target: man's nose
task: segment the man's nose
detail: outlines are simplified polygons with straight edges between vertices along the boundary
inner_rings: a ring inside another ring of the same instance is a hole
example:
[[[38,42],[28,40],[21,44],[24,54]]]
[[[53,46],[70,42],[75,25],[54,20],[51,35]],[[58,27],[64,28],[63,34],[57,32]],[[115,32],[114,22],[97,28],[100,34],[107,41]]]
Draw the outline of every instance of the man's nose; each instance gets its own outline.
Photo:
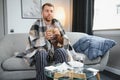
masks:
[[[48,13],[50,16],[52,14],[50,10]]]

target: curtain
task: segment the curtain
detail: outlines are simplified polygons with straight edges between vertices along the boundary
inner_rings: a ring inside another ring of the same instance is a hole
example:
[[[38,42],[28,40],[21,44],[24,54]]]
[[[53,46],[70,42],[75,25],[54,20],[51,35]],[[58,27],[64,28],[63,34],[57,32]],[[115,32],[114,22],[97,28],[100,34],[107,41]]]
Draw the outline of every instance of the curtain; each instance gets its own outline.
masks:
[[[73,15],[72,28],[72,32],[82,32],[92,35],[93,33],[92,29],[93,25],[93,21],[94,11],[94,0],[73,0]]]

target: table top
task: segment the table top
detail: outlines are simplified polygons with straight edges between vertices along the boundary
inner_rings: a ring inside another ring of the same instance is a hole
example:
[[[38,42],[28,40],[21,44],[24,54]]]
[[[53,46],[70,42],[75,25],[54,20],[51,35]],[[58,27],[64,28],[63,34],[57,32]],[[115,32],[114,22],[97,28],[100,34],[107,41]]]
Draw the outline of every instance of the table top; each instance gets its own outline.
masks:
[[[96,75],[98,73],[96,72],[100,72],[97,70],[92,68],[88,68],[88,65],[87,67],[85,66],[81,67],[76,67],[72,68],[74,67],[70,68],[70,67],[66,70],[61,72],[55,69],[56,70],[51,70],[45,69],[45,75],[51,78],[54,78],[56,73],[63,75],[63,76],[60,77],[59,80],[69,80],[69,78],[74,78],[71,80],[80,80],[84,78],[79,78],[76,76],[80,75],[84,75],[85,73],[85,78],[87,79]],[[55,66],[56,66],[56,65],[55,64]],[[51,68],[52,68],[52,67],[51,66]]]

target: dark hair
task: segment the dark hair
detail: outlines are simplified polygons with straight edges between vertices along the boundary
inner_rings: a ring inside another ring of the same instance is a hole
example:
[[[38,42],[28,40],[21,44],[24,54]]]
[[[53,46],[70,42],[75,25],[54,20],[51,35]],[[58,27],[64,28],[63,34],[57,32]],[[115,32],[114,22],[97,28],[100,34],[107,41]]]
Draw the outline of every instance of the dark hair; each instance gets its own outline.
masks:
[[[46,3],[42,6],[42,10],[43,10],[45,6],[55,7],[54,6],[54,5],[50,3]]]

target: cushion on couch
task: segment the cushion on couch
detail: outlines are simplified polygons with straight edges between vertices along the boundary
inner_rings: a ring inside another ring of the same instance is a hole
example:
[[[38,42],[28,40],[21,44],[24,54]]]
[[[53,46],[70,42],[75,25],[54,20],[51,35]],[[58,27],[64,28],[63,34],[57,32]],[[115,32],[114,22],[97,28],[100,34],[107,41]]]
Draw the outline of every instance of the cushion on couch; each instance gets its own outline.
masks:
[[[7,71],[16,71],[20,70],[18,71],[23,70],[34,70],[35,69],[34,65],[33,67],[29,67],[29,65],[23,60],[25,59],[20,58],[12,57],[2,62],[2,68]]]
[[[92,60],[100,56],[102,56],[110,49],[117,44],[116,43],[114,40],[109,39],[96,36],[86,35],[86,36],[79,39],[73,46],[73,48],[74,48],[76,52],[83,53],[90,59]]]

